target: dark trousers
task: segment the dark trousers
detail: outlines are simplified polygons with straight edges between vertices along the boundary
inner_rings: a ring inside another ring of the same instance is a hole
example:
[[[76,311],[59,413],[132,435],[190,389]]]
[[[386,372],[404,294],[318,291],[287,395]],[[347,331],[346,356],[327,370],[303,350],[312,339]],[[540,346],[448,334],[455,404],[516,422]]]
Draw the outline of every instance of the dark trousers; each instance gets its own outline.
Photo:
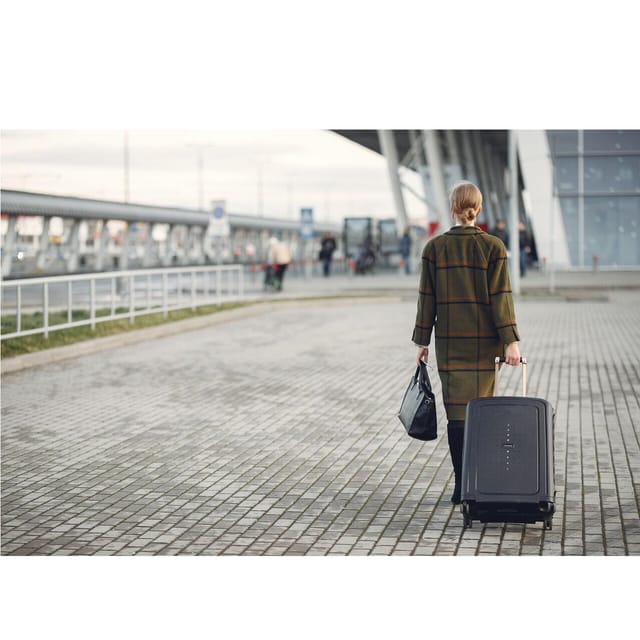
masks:
[[[282,289],[282,285],[284,277],[285,272],[288,266],[288,264],[278,264],[276,267],[276,276],[278,283],[278,289]]]
[[[324,258],[322,259],[323,267],[323,273],[325,277],[329,277],[330,273],[331,259],[329,258]]]
[[[449,448],[455,476],[455,484],[454,495],[458,493],[458,501],[461,486],[462,466],[462,459],[464,435],[464,421],[449,421],[447,427],[447,432]]]

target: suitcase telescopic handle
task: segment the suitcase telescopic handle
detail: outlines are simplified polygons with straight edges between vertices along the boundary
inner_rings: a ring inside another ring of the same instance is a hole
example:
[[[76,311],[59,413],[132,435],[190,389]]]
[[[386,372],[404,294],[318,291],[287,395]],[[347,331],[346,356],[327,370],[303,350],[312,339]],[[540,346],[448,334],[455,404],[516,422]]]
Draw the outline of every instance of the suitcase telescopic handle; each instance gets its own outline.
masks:
[[[493,396],[497,395],[498,389],[499,372],[500,368],[500,364],[506,361],[504,357],[495,357],[495,372],[494,391]],[[527,383],[527,378],[526,369],[527,361],[525,357],[521,357],[520,362],[522,365],[522,395],[526,397]]]

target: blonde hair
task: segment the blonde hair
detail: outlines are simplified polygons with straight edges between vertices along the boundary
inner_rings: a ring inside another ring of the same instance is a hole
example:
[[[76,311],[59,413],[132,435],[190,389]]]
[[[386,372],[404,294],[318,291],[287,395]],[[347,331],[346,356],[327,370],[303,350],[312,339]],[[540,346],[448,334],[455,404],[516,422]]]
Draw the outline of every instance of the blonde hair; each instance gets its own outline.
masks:
[[[455,184],[450,193],[450,208],[451,214],[457,218],[464,224],[471,224],[479,214],[482,207],[482,195],[477,186],[470,182],[465,181]]]

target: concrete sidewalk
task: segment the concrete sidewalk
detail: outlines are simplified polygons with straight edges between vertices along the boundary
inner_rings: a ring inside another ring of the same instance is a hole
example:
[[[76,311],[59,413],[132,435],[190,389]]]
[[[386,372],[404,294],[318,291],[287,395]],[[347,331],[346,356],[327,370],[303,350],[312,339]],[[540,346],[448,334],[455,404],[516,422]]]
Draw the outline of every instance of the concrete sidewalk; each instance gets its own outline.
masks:
[[[426,444],[407,438],[395,414],[413,368],[415,351],[410,341],[416,301],[408,286],[406,296],[353,304],[346,300],[281,308],[178,334],[120,347],[2,376],[2,555],[169,555],[182,554],[283,555],[320,554],[429,555],[636,555],[640,553],[640,401],[637,382],[640,378],[640,291],[608,291],[608,302],[575,302],[523,296],[515,306],[523,338],[522,351],[529,357],[529,395],[547,398],[556,409],[556,463],[557,509],[551,532],[540,525],[479,524],[463,532],[461,513],[448,502],[453,484],[441,401],[438,441]],[[515,393],[519,383],[518,370],[506,373],[504,392]],[[434,373],[433,380],[439,401],[439,380]]]

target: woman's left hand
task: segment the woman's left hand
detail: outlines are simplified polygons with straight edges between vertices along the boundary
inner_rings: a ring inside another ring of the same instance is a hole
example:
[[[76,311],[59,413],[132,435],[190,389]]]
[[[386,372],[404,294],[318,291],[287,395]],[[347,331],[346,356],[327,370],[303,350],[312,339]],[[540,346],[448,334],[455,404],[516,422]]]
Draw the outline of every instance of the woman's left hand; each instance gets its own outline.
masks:
[[[428,360],[428,347],[419,347],[417,355],[416,362],[419,366],[421,360],[426,364]]]

